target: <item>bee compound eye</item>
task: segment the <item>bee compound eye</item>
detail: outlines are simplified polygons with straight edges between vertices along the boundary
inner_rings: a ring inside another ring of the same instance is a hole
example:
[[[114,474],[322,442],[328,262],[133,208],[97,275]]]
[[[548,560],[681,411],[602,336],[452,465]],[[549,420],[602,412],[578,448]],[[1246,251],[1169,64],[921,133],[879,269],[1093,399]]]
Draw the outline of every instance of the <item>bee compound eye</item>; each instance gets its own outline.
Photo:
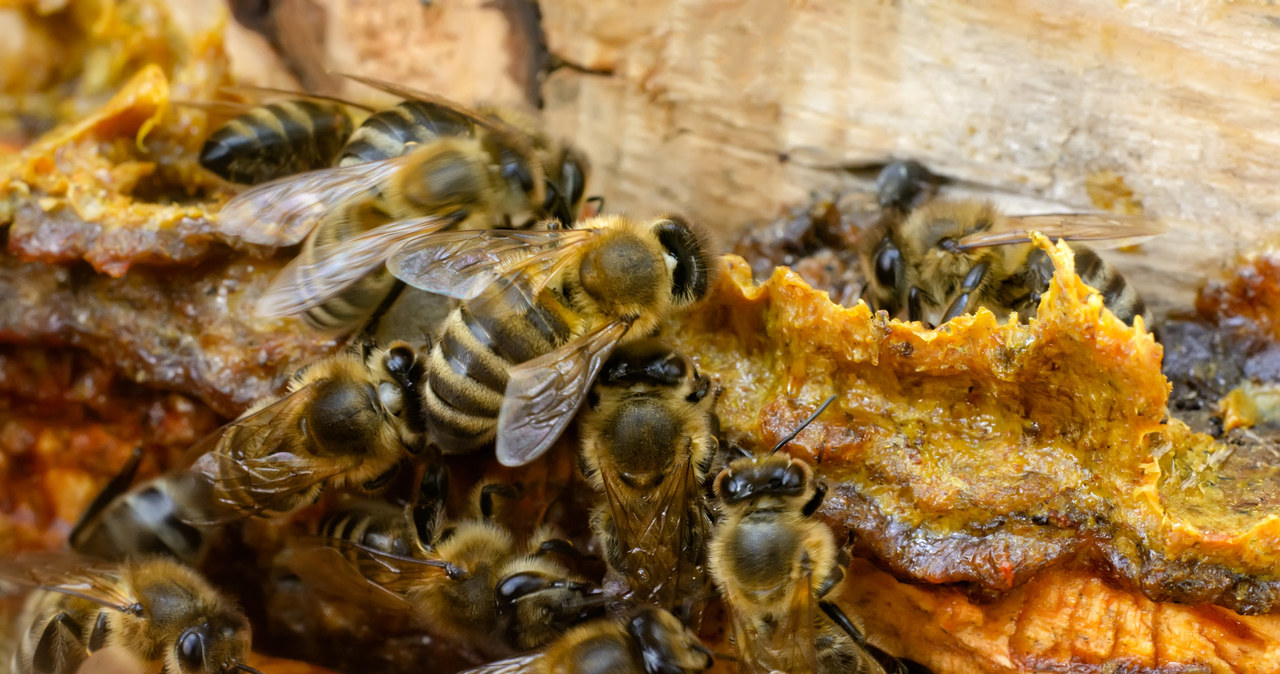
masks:
[[[177,643],[177,658],[183,672],[198,672],[203,671],[206,646],[204,634],[195,628],[191,628],[182,633]]]
[[[390,349],[387,353],[385,364],[386,369],[392,373],[403,374],[409,373],[415,363],[415,356],[413,352],[409,347],[401,346],[397,346]]]
[[[501,581],[495,590],[495,594],[500,604],[509,604],[523,597],[543,589],[548,585],[547,579],[540,574],[529,572],[522,572],[509,575]]]
[[[522,161],[513,160],[505,163],[502,168],[502,176],[509,184],[518,185],[523,192],[528,193],[534,191],[534,180],[532,174]]]
[[[874,264],[874,271],[877,283],[883,287],[888,288],[896,287],[898,272],[902,263],[901,254],[895,245],[887,240],[881,244],[876,254]]]
[[[788,492],[798,492],[803,488],[805,481],[805,475],[796,465],[792,464],[782,473],[779,485],[781,491]]]

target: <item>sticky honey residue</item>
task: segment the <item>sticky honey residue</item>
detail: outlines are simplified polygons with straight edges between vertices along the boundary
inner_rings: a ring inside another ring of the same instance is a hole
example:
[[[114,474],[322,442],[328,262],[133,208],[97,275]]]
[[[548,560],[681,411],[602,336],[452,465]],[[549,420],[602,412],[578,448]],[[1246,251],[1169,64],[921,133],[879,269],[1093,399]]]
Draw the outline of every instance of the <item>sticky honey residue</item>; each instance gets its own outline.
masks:
[[[1085,188],[1092,204],[1096,208],[1105,211],[1130,215],[1137,215],[1143,213],[1143,203],[1126,182],[1123,176],[1109,170],[1102,170],[1086,175]]]

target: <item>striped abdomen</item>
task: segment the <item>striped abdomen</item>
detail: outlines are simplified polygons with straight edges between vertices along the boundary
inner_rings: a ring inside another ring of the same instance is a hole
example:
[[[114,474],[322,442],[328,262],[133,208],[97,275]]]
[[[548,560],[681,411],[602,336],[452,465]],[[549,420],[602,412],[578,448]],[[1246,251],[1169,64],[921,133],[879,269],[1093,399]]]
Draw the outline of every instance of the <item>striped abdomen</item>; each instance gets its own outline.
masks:
[[[331,166],[352,134],[353,122],[347,107],[336,103],[307,100],[291,100],[260,106],[232,119],[211,134],[202,148],[200,160],[202,166],[229,181],[242,184],[255,184],[294,174]]]
[[[532,305],[514,283],[497,282],[477,299],[460,304],[449,316],[440,337],[432,347],[426,362],[426,378],[422,393],[424,414],[433,443],[445,453],[459,453],[473,450],[492,442],[511,367],[546,354],[563,345],[575,336],[576,316],[557,292],[546,289]]]
[[[170,557],[192,566],[199,565],[207,549],[207,538],[202,531],[182,521],[177,514],[177,506],[169,492],[171,485],[165,478],[159,478],[120,496],[98,514],[94,521],[76,529],[70,541],[71,548],[81,554],[117,561],[158,555]]]
[[[1093,250],[1078,244],[1071,244],[1075,254],[1075,264],[1076,272],[1086,284],[1096,289],[1102,296],[1104,304],[1119,318],[1126,323],[1132,325],[1135,316],[1143,314],[1145,323],[1149,323],[1144,301],[1137,292],[1115,268],[1100,257]]]
[[[51,591],[35,590],[27,599],[21,617],[22,624],[29,625],[14,654],[15,672],[47,672],[51,674],[74,674],[89,654],[106,646],[113,629],[107,613],[111,610],[85,599]]]
[[[339,165],[344,166],[398,157],[421,145],[443,136],[471,136],[474,130],[474,122],[462,114],[445,107],[419,101],[406,101],[370,116],[352,135],[340,154]],[[306,318],[310,324],[322,330],[340,332],[367,323],[395,287],[396,280],[384,267],[364,277],[336,297],[307,311]],[[300,255],[305,259],[313,258],[317,247],[347,240],[396,218],[380,208],[381,199],[352,203],[340,212],[324,220],[304,243]]]
[[[1144,301],[1137,292],[1115,268],[1100,257],[1094,250],[1077,243],[1071,243],[1075,260],[1075,271],[1085,283],[1099,292],[1106,307],[1121,320],[1131,325],[1135,316],[1142,315],[1148,326],[1150,321]],[[1039,286],[1029,299],[1028,307],[1013,306],[1022,315],[1033,316],[1041,294],[1046,290],[1054,271],[1053,263],[1046,251],[1038,248],[1029,254],[1026,264]]]
[[[341,508],[330,513],[321,520],[317,532],[319,537],[354,543],[379,552],[402,556],[413,556],[421,552],[417,542],[418,534],[405,509],[383,502],[368,501],[360,503],[357,507]]]
[[[359,126],[342,149],[339,165],[343,166],[400,156],[411,150],[413,146],[425,144],[436,138],[447,136],[472,136],[475,130],[475,122],[466,115],[445,106],[423,101],[409,100],[372,115]]]

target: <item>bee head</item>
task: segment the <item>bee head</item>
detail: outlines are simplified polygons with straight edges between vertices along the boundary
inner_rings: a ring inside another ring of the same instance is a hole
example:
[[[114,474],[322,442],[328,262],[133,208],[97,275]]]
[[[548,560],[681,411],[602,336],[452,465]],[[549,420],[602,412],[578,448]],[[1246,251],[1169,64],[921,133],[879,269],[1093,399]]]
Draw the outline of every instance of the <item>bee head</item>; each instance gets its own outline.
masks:
[[[249,654],[250,626],[244,614],[191,569],[171,560],[157,558],[137,564],[133,572],[133,582],[147,629],[161,635],[163,640],[172,644],[172,651],[165,656],[166,670],[181,674],[229,674],[235,671],[257,672],[244,664]]]
[[[654,230],[672,269],[671,297],[675,306],[681,308],[698,302],[707,295],[716,269],[716,262],[705,233],[679,217],[668,217],[655,224]]]
[[[748,456],[734,460],[717,476],[714,485],[715,493],[722,503],[730,507],[752,502],[763,497],[777,497],[787,501],[806,496],[813,487],[813,473],[808,464],[784,454],[771,454],[763,456]]]
[[[179,636],[174,647],[174,658],[178,666],[176,670],[182,674],[231,674],[238,671],[254,673],[258,671],[245,664],[249,655],[250,629],[247,620],[238,613],[225,612],[208,616],[208,621],[185,629]]]
[[[634,385],[657,386],[678,386],[690,376],[698,377],[691,362],[682,354],[675,351],[659,340],[647,339],[619,346],[605,363],[596,381],[602,385],[624,387]]]
[[[652,607],[645,607],[637,610],[627,622],[626,629],[637,659],[644,664],[646,674],[680,674],[703,671],[713,664],[712,652],[701,644],[695,635],[685,628],[675,616],[664,610]]]
[[[823,489],[815,481],[812,468],[804,461],[779,452],[833,403],[837,396],[833,395],[826,399],[814,412],[774,446],[767,455],[758,456],[735,444],[729,447],[730,456],[735,456],[716,478],[713,488],[722,504],[731,507],[754,502],[762,498],[773,497],[794,505],[802,505]]]
[[[535,558],[523,561],[525,568],[502,577],[495,588],[496,607],[500,616],[507,621],[507,639],[521,650],[538,644],[521,643],[530,635],[557,635],[582,622],[600,616],[604,611],[604,594],[597,585],[568,579],[562,568]],[[537,638],[535,642],[545,642],[546,638]]]

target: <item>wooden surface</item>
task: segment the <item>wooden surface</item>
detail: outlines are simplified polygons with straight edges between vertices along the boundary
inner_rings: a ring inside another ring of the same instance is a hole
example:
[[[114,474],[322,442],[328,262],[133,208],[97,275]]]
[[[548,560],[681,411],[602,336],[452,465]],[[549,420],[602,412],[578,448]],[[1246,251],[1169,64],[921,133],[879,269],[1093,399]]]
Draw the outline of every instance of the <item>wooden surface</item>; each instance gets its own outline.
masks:
[[[1280,124],[1280,71],[1280,9],[1260,2],[1209,6],[1168,2],[1005,1],[984,3],[807,1],[762,3],[701,0],[631,3],[555,0],[541,3],[550,52],[610,76],[561,71],[546,84],[547,114],[554,128],[587,148],[598,169],[596,188],[608,195],[611,208],[682,211],[726,230],[772,213],[816,190],[848,186],[854,179],[844,171],[803,168],[799,164],[850,165],[913,156],[948,176],[974,182],[980,191],[1031,196],[1052,202],[1028,207],[1106,208],[1129,188],[1132,205],[1153,216],[1172,219],[1173,232],[1147,247],[1147,257],[1120,261],[1123,269],[1151,268],[1158,276],[1133,272],[1148,295],[1168,292],[1173,281],[1188,291],[1188,273],[1210,273],[1223,261],[1274,239],[1280,228]]]
[[[1184,303],[1198,280],[1238,254],[1272,241],[1280,228],[1280,103],[1280,8],[1264,3],[1211,3],[1015,0],[981,3],[802,0],[783,1],[667,0],[604,3],[593,0],[543,0],[541,26],[552,61],[572,64],[550,74],[541,90],[551,128],[585,148],[595,167],[593,191],[606,195],[609,208],[640,213],[678,210],[728,234],[814,192],[867,184],[841,167],[912,156],[1016,211],[1104,208],[1138,210],[1172,221],[1173,231],[1139,255],[1112,257],[1157,301]],[[428,8],[415,0],[387,0],[375,13],[347,0],[286,0],[326,4],[343,19],[330,19],[329,52],[362,57],[331,57],[334,64],[459,96],[507,99],[527,85],[528,72],[515,67],[530,35],[526,26],[486,27],[449,48],[460,58],[437,61],[444,40],[468,17],[512,21],[518,1],[438,0]],[[409,56],[377,27],[379,21],[424,30]]]

